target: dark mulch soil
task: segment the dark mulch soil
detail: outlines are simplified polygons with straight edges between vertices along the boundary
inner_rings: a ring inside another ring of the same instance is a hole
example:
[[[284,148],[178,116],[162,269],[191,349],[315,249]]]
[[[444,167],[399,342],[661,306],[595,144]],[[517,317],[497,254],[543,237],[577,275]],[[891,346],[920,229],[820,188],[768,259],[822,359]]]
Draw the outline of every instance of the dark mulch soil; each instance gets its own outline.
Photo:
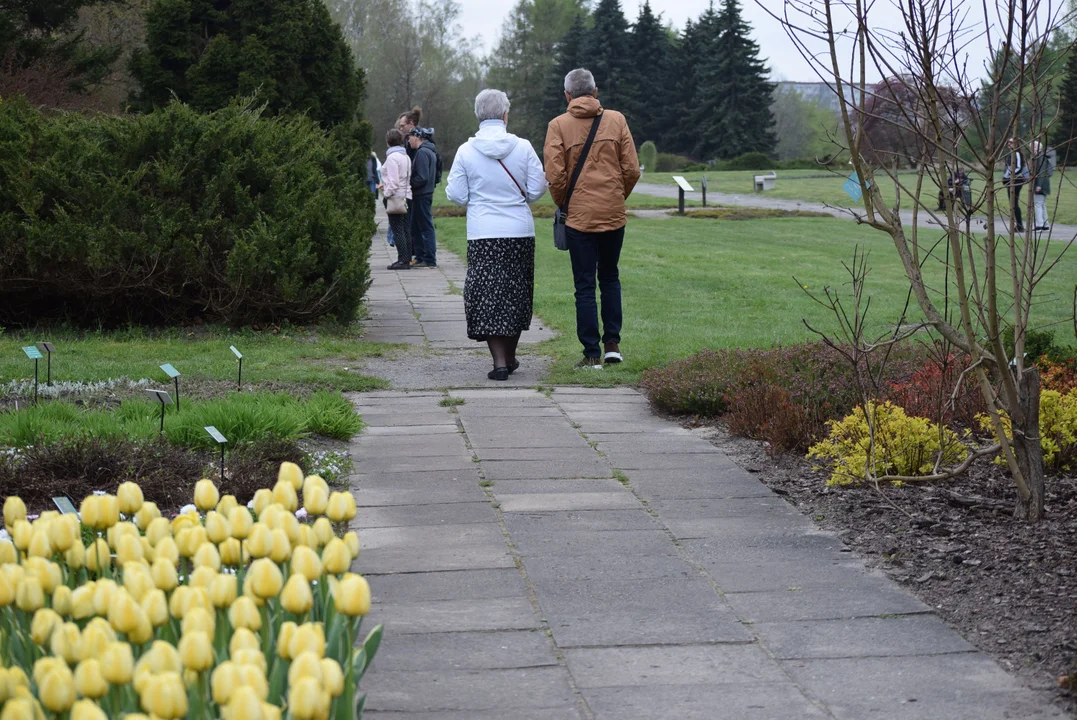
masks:
[[[827,475],[796,454],[770,455],[763,443],[731,436],[720,426],[708,426],[698,430],[742,466],[824,528],[834,531],[873,566],[880,568],[932,606],[971,641],[1034,687],[1053,687],[1062,703],[1077,711],[1077,693],[1059,687],[1059,678],[1077,673],[1077,478],[1048,477],[1047,519],[1034,526],[1011,519],[1016,492],[1004,471],[988,462],[975,466],[966,476],[943,483],[883,488],[881,492],[869,487],[826,487]]]

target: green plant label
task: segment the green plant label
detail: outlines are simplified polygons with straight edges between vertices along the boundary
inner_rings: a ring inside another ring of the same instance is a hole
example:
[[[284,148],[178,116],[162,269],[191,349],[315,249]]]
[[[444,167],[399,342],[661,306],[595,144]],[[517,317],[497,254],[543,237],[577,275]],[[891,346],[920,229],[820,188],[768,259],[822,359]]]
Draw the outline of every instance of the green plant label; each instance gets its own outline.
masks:
[[[161,369],[171,378],[175,378],[180,376],[179,371],[175,369],[173,365],[169,363],[167,363],[160,366]]]
[[[35,344],[38,350],[44,353],[50,353],[50,354],[54,352],[54,347],[53,343],[47,342],[39,342]]]
[[[24,352],[29,359],[41,359],[44,357],[41,351],[37,347],[31,346],[26,346],[22,348]]]
[[[218,431],[216,427],[212,426],[205,426],[204,428],[209,435],[219,444],[224,444],[228,442],[226,438]]]
[[[233,345],[234,346],[230,346],[230,348],[233,353],[238,359],[242,359],[243,357],[242,353]]]
[[[61,496],[61,497],[52,497],[53,502],[62,514],[78,514],[73,502],[68,497]]]
[[[172,404],[173,402],[168,392],[163,390],[148,389],[147,392],[153,394],[157,400],[163,404]]]

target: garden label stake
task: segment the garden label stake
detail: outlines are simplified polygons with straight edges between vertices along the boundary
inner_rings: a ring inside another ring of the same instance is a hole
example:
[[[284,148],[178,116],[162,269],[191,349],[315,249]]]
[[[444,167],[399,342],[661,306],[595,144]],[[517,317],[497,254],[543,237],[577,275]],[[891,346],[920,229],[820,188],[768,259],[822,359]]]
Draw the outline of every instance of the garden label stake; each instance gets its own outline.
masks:
[[[54,345],[49,342],[38,342],[36,345],[37,349],[42,352],[47,353],[47,385],[52,386],[51,375],[51,356],[54,351]]]
[[[229,347],[238,360],[238,366],[239,368],[238,373],[237,390],[241,390],[242,386],[242,372],[243,354],[233,345]]]
[[[160,427],[159,432],[163,435],[165,414],[165,404],[172,404],[172,399],[167,391],[150,389],[146,392],[152,393],[161,404]]]
[[[27,357],[34,360],[34,403],[36,404],[38,400],[38,382],[39,360],[43,358],[41,351],[36,346],[24,346],[23,350]]]
[[[176,370],[172,364],[167,363],[160,366],[161,369],[174,381],[175,395],[175,401],[177,412],[179,412],[180,408],[179,378],[180,374],[178,370]]]
[[[221,460],[220,475],[222,484],[225,478],[225,446],[228,442],[226,438],[219,432],[215,426],[205,426],[204,428],[209,435],[219,444],[221,452]]]

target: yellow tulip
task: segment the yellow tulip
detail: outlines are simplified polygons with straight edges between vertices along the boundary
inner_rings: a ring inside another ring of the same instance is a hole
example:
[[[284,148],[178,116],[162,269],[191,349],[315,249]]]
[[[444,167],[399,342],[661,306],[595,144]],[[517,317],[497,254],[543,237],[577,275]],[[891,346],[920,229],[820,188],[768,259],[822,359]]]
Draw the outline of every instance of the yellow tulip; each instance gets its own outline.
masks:
[[[112,598],[118,587],[115,582],[110,579],[105,578],[96,581],[93,598],[94,612],[98,615],[103,617],[107,615],[111,602]]]
[[[318,517],[313,524],[313,530],[317,538],[318,543],[318,547],[323,547],[335,537],[334,531],[331,522],[325,517]]]
[[[254,513],[260,517],[265,509],[274,502],[272,491],[266,488],[261,488],[255,492],[252,501]]]
[[[177,537],[183,529],[191,528],[200,525],[200,518],[196,512],[189,512],[187,513],[182,513],[173,518],[171,522],[171,534]]]
[[[129,644],[122,642],[113,642],[106,647],[101,657],[101,664],[103,676],[107,682],[113,685],[122,686],[130,683],[133,676],[134,663],[132,649]]]
[[[230,656],[242,650],[260,650],[261,644],[260,638],[251,630],[245,627],[236,627],[233,631],[232,636],[229,642],[229,652]]]
[[[278,484],[285,482],[289,484],[294,490],[298,491],[303,486],[304,477],[301,469],[297,464],[289,462],[285,462],[281,464],[278,475]]]
[[[34,662],[32,669],[32,676],[35,683],[39,684],[45,675],[60,666],[67,667],[62,659],[53,657],[46,656],[41,658]]]
[[[108,684],[104,677],[100,663],[97,659],[89,658],[79,663],[75,670],[74,677],[75,689],[81,697],[96,699],[102,697],[108,692]]]
[[[0,565],[18,563],[18,554],[14,545],[10,540],[0,540]]]
[[[178,547],[172,537],[165,537],[158,542],[154,548],[154,555],[155,561],[160,560],[165,560],[169,562],[173,565],[178,565],[180,554]]]
[[[141,602],[147,593],[157,587],[149,567],[139,562],[128,562],[123,565],[123,576],[124,586],[136,601]]]
[[[314,653],[309,651],[305,651],[294,658],[289,666],[288,677],[288,684],[291,686],[296,684],[300,679],[307,678],[313,678],[321,685],[323,681],[322,670],[319,657]]]
[[[167,600],[163,589],[153,589],[146,593],[141,600],[140,604],[145,615],[152,627],[161,627],[169,621],[169,610]]]
[[[67,585],[58,585],[52,593],[51,606],[57,613],[64,617],[71,616],[73,605],[73,591]]]
[[[144,496],[141,487],[137,484],[133,482],[124,482],[117,488],[117,496],[120,512],[129,516],[135,515],[142,507],[144,502]]]
[[[156,558],[156,554],[153,546],[145,536],[141,536],[139,540],[142,547],[142,552],[144,560],[147,564],[151,564]]]
[[[292,574],[284,586],[280,598],[282,607],[289,612],[298,615],[308,613],[313,606],[314,599],[309,583],[302,574]]]
[[[41,714],[41,710],[34,700],[28,697],[22,697],[13,699],[4,704],[2,713],[0,713],[0,720],[36,720]]]
[[[291,660],[293,657],[290,650],[291,641],[293,640],[298,629],[298,625],[294,622],[290,621],[284,621],[279,630],[277,640],[277,650],[278,656],[286,660]]]
[[[326,641],[323,626],[319,623],[306,623],[297,627],[289,642],[290,657],[294,659],[304,652],[310,651],[320,658],[325,656]]]
[[[151,570],[151,576],[156,587],[166,592],[171,592],[178,584],[178,576],[175,564],[163,558],[159,558],[154,561]]]
[[[50,650],[54,656],[62,658],[70,665],[77,663],[80,657],[81,635],[78,626],[74,623],[69,622],[56,627],[53,631],[50,640]]]
[[[231,661],[224,661],[215,668],[211,676],[211,691],[214,702],[221,706],[229,704],[240,684],[239,675],[235,666]]]
[[[64,560],[69,569],[76,571],[82,569],[85,565],[85,557],[86,549],[81,542],[75,542],[64,555]]]
[[[319,579],[322,573],[322,564],[321,559],[317,553],[311,548],[306,546],[300,545],[293,550],[291,560],[291,569],[293,574],[298,573],[305,577],[308,581],[313,582]]]
[[[154,627],[150,621],[145,611],[139,605],[138,609],[135,626],[127,635],[128,640],[137,645],[142,645],[152,640],[154,636]]]
[[[240,506],[233,509],[228,513],[228,519],[231,532],[233,537],[239,540],[243,540],[247,538],[254,524],[254,521],[249,510],[245,507]]]
[[[290,512],[295,512],[298,508],[298,499],[297,490],[292,483],[285,481],[278,481],[273,490],[273,500]]]
[[[199,568],[204,567],[212,569],[215,572],[219,572],[221,565],[221,558],[216,546],[211,541],[199,547],[193,558],[194,565]]]
[[[194,672],[202,672],[212,667],[214,663],[214,655],[210,636],[204,632],[197,631],[184,633],[180,640],[178,648],[184,667]]]
[[[273,548],[274,536],[272,530],[266,525],[262,523],[257,523],[251,529],[246,541],[246,546],[253,558],[262,558],[270,555]]]
[[[38,696],[44,707],[55,713],[65,712],[72,706],[75,700],[75,688],[74,679],[71,672],[62,662],[45,674],[38,683]]]
[[[238,666],[250,665],[258,668],[263,674],[267,672],[267,661],[259,649],[241,649],[232,655],[231,660]]]
[[[262,711],[262,702],[253,688],[246,686],[240,686],[231,693],[230,700],[227,707],[227,720],[264,720],[264,715]]]
[[[148,540],[156,547],[159,542],[163,539],[172,537],[172,526],[168,519],[163,517],[156,517],[151,520],[145,529],[145,533]]]
[[[0,607],[7,607],[15,600],[16,586],[7,573],[0,573]],[[9,566],[12,567],[19,567],[17,566]]]
[[[92,700],[84,699],[75,702],[71,709],[70,716],[70,720],[108,720],[108,715]],[[124,716],[129,719],[133,717],[130,713]]]
[[[262,703],[262,720],[282,720],[282,712],[280,708],[274,705],[264,702]]]
[[[162,518],[161,513],[157,505],[151,502],[143,502],[135,514],[134,518],[135,522],[141,531],[146,532],[154,521]],[[168,524],[167,519],[164,524]]]
[[[261,628],[262,622],[259,610],[252,599],[246,596],[242,596],[237,598],[231,605],[228,610],[228,617],[233,628],[242,628],[257,632]]]
[[[150,681],[145,691],[140,698],[143,709],[161,718],[181,718],[186,716],[188,711],[188,704],[187,691],[182,678],[178,672],[166,672],[154,676]]]
[[[252,579],[252,588],[255,594],[263,600],[275,597],[279,594],[283,583],[283,577],[279,566],[269,559],[261,558],[252,563],[249,570],[249,574]]]
[[[34,576],[38,579],[45,594],[50,596],[57,586],[63,583],[63,572],[58,564],[52,562],[42,557],[29,557],[24,564],[26,574]]]
[[[32,557],[48,558],[54,553],[52,548],[47,527],[38,527],[32,529],[30,542],[27,549],[28,554]]]
[[[303,499],[303,506],[310,515],[315,516],[323,515],[327,511],[329,495],[327,491],[318,487],[304,488]]]
[[[129,563],[140,562],[144,560],[144,555],[141,537],[124,534],[119,537],[116,550],[117,562],[123,566]]]
[[[54,630],[63,625],[63,620],[54,610],[47,608],[41,608],[35,612],[31,621],[30,635],[34,643],[42,647],[46,647],[49,643]]]
[[[321,558],[324,570],[328,573],[339,574],[347,572],[351,566],[352,560],[351,554],[343,540],[336,538],[332,538],[323,550]]]
[[[242,562],[243,555],[241,542],[235,538],[229,538],[220,544],[219,551],[222,564],[229,567],[238,567]]]
[[[207,515],[205,525],[208,538],[212,543],[217,544],[221,543],[227,538],[231,537],[231,529],[230,524],[226,516],[217,511],[210,511]]]
[[[227,520],[229,518],[231,511],[239,506],[238,499],[233,495],[229,494],[221,497],[221,498],[216,507],[216,511]]]
[[[343,522],[347,513],[347,502],[345,498],[345,493],[339,492],[334,492],[330,494],[328,504],[325,513],[327,518],[333,523]]]
[[[45,598],[40,580],[36,577],[31,575],[26,575],[16,589],[15,598],[15,603],[18,608],[24,612],[29,613],[33,613],[44,606]]]
[[[280,527],[285,533],[292,545],[296,544],[299,540],[301,536],[301,531],[302,525],[293,513],[284,512],[280,523]]]
[[[328,496],[329,488],[328,483],[321,477],[317,475],[310,475],[305,478],[303,485],[303,494],[305,495],[313,488],[319,488],[325,491]]]
[[[348,573],[344,576],[337,585],[333,593],[334,603],[337,611],[344,615],[351,616],[358,616],[365,615],[369,612],[371,605],[371,594],[369,585],[366,579],[360,575]]]
[[[210,598],[215,608],[227,608],[237,599],[238,593],[238,580],[235,575],[227,574],[219,574],[213,580],[209,588]]]
[[[138,624],[140,614],[144,614],[141,608],[128,591],[122,588],[113,593],[109,604],[107,616],[110,624],[117,632],[125,634],[132,632]]]
[[[206,512],[215,508],[220,500],[220,495],[216,485],[210,480],[204,479],[197,482],[195,487],[194,498],[195,504],[201,512]]]
[[[208,637],[213,637],[215,628],[215,614],[205,608],[197,607],[192,607],[183,618],[181,626],[184,635],[196,632],[204,632]]]
[[[10,529],[19,521],[25,521],[27,514],[26,506],[20,497],[16,496],[9,496],[4,500],[3,510],[4,526]]]
[[[79,650],[80,660],[101,657],[107,647],[116,640],[115,634],[108,622],[101,618],[95,618],[83,629]]]
[[[93,598],[96,590],[96,583],[88,583],[75,589],[72,593],[72,601],[71,616],[78,621],[89,617],[94,614]]]
[[[272,547],[269,556],[275,563],[282,564],[290,558],[292,550],[290,541],[287,535],[283,529],[276,529],[272,531]]]
[[[308,677],[301,679],[289,688],[288,703],[289,715],[297,720],[312,720],[328,713],[329,696],[322,688],[320,682],[313,678]]]
[[[138,528],[135,524],[128,522],[118,522],[107,530],[106,534],[106,538],[109,544],[112,549],[118,549],[120,538],[127,536],[132,536],[136,538],[140,537],[140,532]]]
[[[70,549],[76,542],[80,542],[80,524],[77,514],[66,514],[49,524],[49,538],[54,551],[62,553]]]
[[[345,534],[343,539],[352,556],[353,560],[359,557],[360,551],[360,547],[359,538],[356,532],[350,531]]]
[[[277,529],[282,527],[283,516],[291,513],[284,508],[281,504],[274,502],[264,508],[259,515],[258,522],[262,523],[271,529]]]
[[[158,640],[153,643],[149,652],[143,654],[136,665],[135,674],[137,675],[140,667],[144,667],[155,675],[166,673],[179,673],[182,669],[182,662],[178,650],[168,642]]]
[[[198,524],[197,526],[183,529],[176,537],[176,543],[182,557],[189,558],[193,557],[199,549],[208,542],[208,538],[205,528]]]
[[[263,701],[267,700],[269,687],[265,673],[258,667],[254,665],[241,665],[237,664],[236,668],[242,685],[250,687],[254,690],[257,696]]]
[[[111,550],[106,540],[102,538],[98,538],[86,547],[85,556],[85,562],[86,568],[92,572],[96,573],[110,567],[112,563]]]
[[[23,520],[19,520],[9,527],[14,545],[19,550],[24,552],[28,550],[33,533],[33,528],[30,523]]]
[[[320,660],[322,672],[322,679],[323,685],[331,697],[338,697],[343,691],[345,681],[343,671],[339,664],[335,659],[329,658],[324,658]]]

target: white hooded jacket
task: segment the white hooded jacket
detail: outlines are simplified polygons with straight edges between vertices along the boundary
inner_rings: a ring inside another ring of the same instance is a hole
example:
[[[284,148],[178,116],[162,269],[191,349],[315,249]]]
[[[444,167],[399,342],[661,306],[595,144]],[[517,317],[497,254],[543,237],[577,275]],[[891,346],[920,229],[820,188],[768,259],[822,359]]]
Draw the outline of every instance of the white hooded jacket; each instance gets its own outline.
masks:
[[[507,132],[505,123],[500,120],[486,120],[481,123],[479,132],[458,149],[447,180],[446,195],[451,202],[467,207],[467,238],[475,239],[535,237],[534,221],[529,204],[540,199],[548,187],[544,170],[530,142]]]

